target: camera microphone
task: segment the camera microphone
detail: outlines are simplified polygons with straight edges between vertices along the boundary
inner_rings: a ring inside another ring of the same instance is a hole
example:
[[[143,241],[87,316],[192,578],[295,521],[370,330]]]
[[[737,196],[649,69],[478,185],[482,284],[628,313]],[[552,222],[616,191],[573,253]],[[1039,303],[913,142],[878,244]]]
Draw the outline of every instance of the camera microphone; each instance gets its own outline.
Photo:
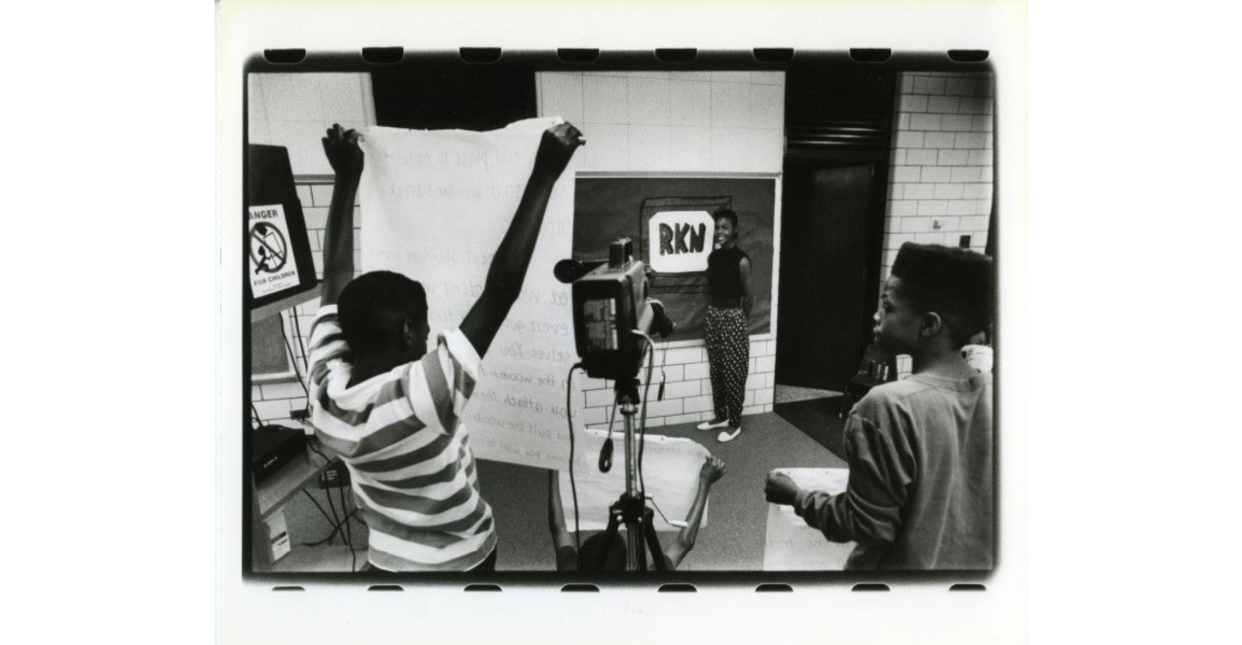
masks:
[[[596,268],[606,263],[606,260],[595,260],[581,261],[570,259],[565,259],[557,262],[553,268],[553,275],[560,282],[564,284],[568,284],[572,283]]]
[[[600,455],[598,464],[600,472],[606,473],[610,471],[612,464],[613,443],[611,437],[608,437],[603,444]]]

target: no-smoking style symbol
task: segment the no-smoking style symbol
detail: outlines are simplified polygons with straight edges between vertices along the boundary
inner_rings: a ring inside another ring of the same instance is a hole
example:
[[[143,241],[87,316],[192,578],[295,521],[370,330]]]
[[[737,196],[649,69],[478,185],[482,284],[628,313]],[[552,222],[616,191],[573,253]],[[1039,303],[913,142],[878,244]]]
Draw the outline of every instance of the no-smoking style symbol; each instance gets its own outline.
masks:
[[[250,254],[255,267],[255,274],[263,272],[274,273],[282,268],[287,260],[287,245],[283,234],[278,228],[266,222],[258,222],[250,230]]]

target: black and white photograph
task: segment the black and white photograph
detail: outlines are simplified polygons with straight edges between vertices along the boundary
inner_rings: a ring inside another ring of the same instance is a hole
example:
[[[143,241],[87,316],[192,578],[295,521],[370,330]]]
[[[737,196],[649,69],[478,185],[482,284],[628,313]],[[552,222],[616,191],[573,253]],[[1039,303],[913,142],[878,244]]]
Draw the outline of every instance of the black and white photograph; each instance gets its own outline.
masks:
[[[816,57],[780,49],[736,54],[694,52],[679,66],[653,57],[591,50],[522,56],[479,48],[445,57],[373,50],[385,65],[307,53],[297,72],[283,71],[277,51],[253,58],[245,73],[245,235],[246,353],[244,447],[249,498],[245,573],[290,582],[305,574],[399,584],[461,573],[466,581],[503,582],[510,574],[543,573],[590,581],[646,572],[672,583],[685,574],[771,572],[953,574],[952,582],[982,583],[998,562],[997,427],[993,412],[1003,330],[995,319],[996,238],[1005,220],[995,201],[996,77],[985,53],[965,51],[953,58],[872,52]]]

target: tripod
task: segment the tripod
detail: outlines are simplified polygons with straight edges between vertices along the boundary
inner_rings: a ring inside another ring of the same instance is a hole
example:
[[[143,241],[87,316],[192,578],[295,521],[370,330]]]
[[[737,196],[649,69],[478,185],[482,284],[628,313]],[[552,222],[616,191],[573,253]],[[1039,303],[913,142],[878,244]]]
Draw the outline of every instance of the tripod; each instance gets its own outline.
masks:
[[[614,388],[616,393],[616,405],[620,406],[623,417],[626,478],[626,490],[616,502],[610,506],[608,523],[596,564],[596,570],[602,570],[621,524],[625,524],[627,531],[627,571],[647,571],[646,549],[650,551],[656,571],[667,571],[666,562],[655,531],[652,511],[645,503],[645,491],[639,490],[638,464],[634,450],[634,418],[639,400],[637,378],[617,380]]]

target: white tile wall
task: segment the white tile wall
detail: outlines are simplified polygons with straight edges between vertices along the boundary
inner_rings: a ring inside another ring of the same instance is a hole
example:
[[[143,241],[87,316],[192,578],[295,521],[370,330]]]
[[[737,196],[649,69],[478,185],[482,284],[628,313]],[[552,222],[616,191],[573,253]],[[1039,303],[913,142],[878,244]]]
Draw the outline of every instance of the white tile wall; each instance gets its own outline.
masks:
[[[975,152],[984,152],[981,150],[939,150],[937,163],[942,166],[961,166],[969,163],[970,153]],[[976,163],[983,163],[982,159]]]
[[[294,174],[332,173],[323,152],[321,141],[327,128],[322,121],[273,121],[268,123],[269,141],[251,140],[252,142],[283,146],[287,149]]]
[[[712,140],[712,128],[708,126],[675,126],[670,127],[670,160],[669,169],[673,171],[689,171],[710,166],[712,162],[711,146]],[[677,151],[676,155],[671,154],[673,150]]]
[[[586,123],[583,108],[584,89],[582,74],[578,73],[568,73],[559,75],[556,82],[548,82],[544,79],[540,78],[540,90],[544,100],[558,108],[558,115],[573,124]]]
[[[781,85],[750,85],[750,127],[755,128],[780,130],[785,127],[785,86],[783,82]]]
[[[929,113],[950,114],[955,114],[959,113],[960,97],[954,96],[930,96],[928,99],[928,105],[927,109]]]
[[[540,114],[562,117],[579,125],[589,139],[580,171],[632,171],[781,172],[783,154],[784,73],[718,72],[691,73],[639,72],[557,73],[538,74]]]
[[[629,165],[634,166],[661,167],[666,168],[671,165],[671,128],[667,125],[629,125],[627,132],[629,159]]]
[[[321,100],[318,75],[296,74],[281,74],[252,74],[251,79],[261,85],[265,103],[267,118],[272,121],[303,121],[322,122],[324,118]]]
[[[626,78],[596,75],[585,75],[582,82],[583,91],[582,98],[584,113],[583,124],[626,124],[628,116],[628,83]]]
[[[712,112],[712,120],[711,125],[718,127],[743,128],[750,125],[751,108],[750,103],[750,86],[746,84],[736,83],[713,82],[711,102]]]
[[[753,154],[755,154],[755,148],[750,136],[750,131],[743,127],[714,126],[711,129],[711,147],[713,164],[719,164],[729,167],[745,167]]]
[[[595,169],[614,167],[630,167],[629,150],[629,137],[630,127],[623,124],[608,124],[599,123],[583,127],[588,144],[581,149],[586,153],[580,166],[584,169],[588,167]]]
[[[320,141],[327,129],[337,122],[346,128],[357,128],[376,124],[370,74],[363,73],[330,73],[286,74],[251,74],[248,78],[249,101],[248,108],[250,143],[286,146],[289,152],[294,175],[329,175],[332,171],[323,154]]]
[[[696,126],[710,126],[712,122],[712,86],[710,82],[689,81],[679,80],[670,82],[670,122],[675,125]]]
[[[919,166],[936,165],[939,161],[940,157],[939,152],[935,149],[915,149],[905,150],[903,149],[898,151],[903,157],[902,168],[906,163],[910,166]]]
[[[895,127],[892,150],[888,209],[884,239],[883,274],[887,274],[898,249],[904,241],[933,242],[957,247],[960,235],[971,234],[970,249],[982,252],[986,243],[992,194],[992,112],[993,78],[988,74],[927,73],[904,73],[899,76],[900,91],[895,102]]]
[[[669,125],[671,117],[670,110],[671,99],[669,78],[665,77],[644,78],[640,77],[630,77],[627,82],[626,95],[627,99],[628,115],[626,122],[632,125]]]

